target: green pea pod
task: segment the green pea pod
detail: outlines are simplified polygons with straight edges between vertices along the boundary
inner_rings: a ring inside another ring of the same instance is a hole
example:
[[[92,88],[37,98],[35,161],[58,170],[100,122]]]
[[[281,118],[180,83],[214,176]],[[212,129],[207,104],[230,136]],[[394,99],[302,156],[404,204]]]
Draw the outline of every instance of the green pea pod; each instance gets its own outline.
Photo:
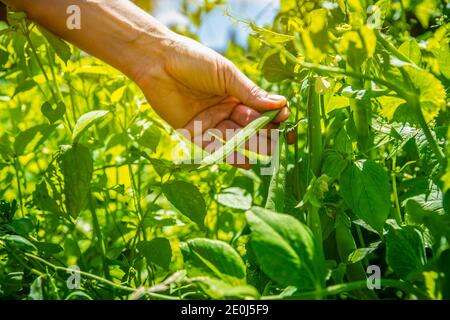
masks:
[[[284,212],[285,199],[285,195],[287,168],[287,144],[285,132],[281,132],[275,148],[272,160],[273,164],[273,171],[269,187],[269,190],[265,207],[267,209],[278,212]]]
[[[370,99],[365,99],[361,100],[352,98],[350,100],[350,107],[352,111],[353,115],[353,119],[355,124],[358,144],[360,149],[363,153],[367,151],[369,146],[369,138],[370,112]],[[361,80],[352,78],[348,80],[352,86],[354,90],[363,88],[363,84]]]
[[[272,121],[274,120],[281,110],[278,109],[267,112],[263,114],[237,133],[233,138],[229,140],[226,144],[203,160],[200,165],[200,169],[218,162],[222,161],[232,154],[236,150],[237,150],[243,145],[254,135],[260,130],[262,129]]]

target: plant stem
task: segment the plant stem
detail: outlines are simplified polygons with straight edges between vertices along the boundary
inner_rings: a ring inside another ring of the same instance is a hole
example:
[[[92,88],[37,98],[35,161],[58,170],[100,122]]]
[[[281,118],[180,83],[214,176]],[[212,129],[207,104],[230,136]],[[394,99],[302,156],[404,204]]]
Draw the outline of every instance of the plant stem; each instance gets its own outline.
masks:
[[[118,284],[106,279],[90,273],[79,270],[79,274],[98,281],[108,285],[114,288],[133,293],[137,292],[139,290],[133,288]],[[39,257],[29,253],[24,253],[24,255],[32,259],[39,261],[44,264],[55,270],[58,270],[67,272],[71,270],[65,267],[57,266]],[[146,294],[155,298],[167,300],[178,300],[179,298],[153,292],[149,292],[147,289]]]
[[[394,156],[392,160],[392,171],[391,175],[392,185],[393,190],[394,202],[396,210],[394,212],[394,217],[398,224],[401,225],[403,224],[401,213],[400,206],[397,189],[396,176],[396,157]]]
[[[89,205],[92,216],[94,231],[96,235],[98,242],[100,246],[101,255],[104,275],[109,279],[110,277],[108,262],[106,256],[106,250],[100,226],[96,212],[96,209],[93,202],[92,195],[91,193],[89,196]]]
[[[21,186],[20,178],[19,176],[20,164],[16,155],[14,158],[15,176],[18,189],[18,192],[20,208],[21,215],[22,219],[24,217],[23,204],[23,196]]]
[[[367,281],[356,281],[350,283],[334,285],[318,291],[301,293],[294,295],[285,297],[281,296],[267,296],[260,298],[263,300],[300,299],[310,300],[316,298],[318,293],[319,294],[325,297],[335,295],[346,292],[357,290],[367,289]],[[414,294],[418,298],[422,300],[430,300],[430,297],[425,293],[416,287],[406,282],[399,280],[385,279],[381,279],[381,285],[385,287],[391,287],[400,289],[412,294]]]

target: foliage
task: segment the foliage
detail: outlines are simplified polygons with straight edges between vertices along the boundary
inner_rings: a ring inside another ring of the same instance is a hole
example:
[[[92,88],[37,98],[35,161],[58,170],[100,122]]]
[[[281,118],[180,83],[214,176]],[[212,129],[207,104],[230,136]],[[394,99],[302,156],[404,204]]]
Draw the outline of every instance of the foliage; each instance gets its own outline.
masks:
[[[188,156],[192,146],[155,115],[137,87],[118,72],[75,49],[47,31],[30,23],[22,13],[8,12],[8,23],[0,26],[0,292],[2,299],[219,299],[223,298],[396,299],[450,299],[450,195],[449,130],[450,32],[448,1],[335,0],[331,1],[283,0],[273,26],[258,26],[254,22],[233,18],[253,33],[247,50],[231,42],[226,54],[267,90],[288,96],[292,118],[280,127],[280,139],[275,148],[273,176],[260,175],[260,164],[248,172],[215,162],[224,158],[218,153],[208,156],[200,166],[184,164],[174,149]],[[276,116],[276,112],[265,115],[240,132],[224,149],[229,156]],[[366,282],[368,265],[381,268],[381,290],[368,290]],[[80,267],[81,287],[74,290],[67,288],[69,265]],[[196,23],[222,1],[206,2],[206,7],[195,8],[190,14]],[[287,146],[285,137],[296,134],[296,144]]]

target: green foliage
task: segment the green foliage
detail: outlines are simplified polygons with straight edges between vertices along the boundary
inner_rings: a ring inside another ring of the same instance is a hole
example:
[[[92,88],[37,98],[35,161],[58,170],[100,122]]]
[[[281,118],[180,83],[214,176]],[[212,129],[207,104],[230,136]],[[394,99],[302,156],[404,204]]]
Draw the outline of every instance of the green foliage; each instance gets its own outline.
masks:
[[[386,172],[382,166],[369,160],[364,161],[359,161],[347,167],[341,175],[340,186],[340,191],[345,201],[357,216],[380,233],[382,235],[383,226],[389,214],[390,208],[390,186],[388,176]]]
[[[0,25],[0,262],[0,298],[13,299],[286,299],[450,299],[450,167],[449,92],[450,26],[444,1],[361,1],[357,0],[315,1],[280,0],[280,11],[271,26],[233,18],[252,34],[245,49],[232,41],[225,54],[265,90],[287,96],[291,113],[289,120],[279,128],[280,140],[274,142],[271,177],[262,174],[267,158],[257,154],[258,163],[248,172],[220,163],[237,150],[242,151],[247,141],[276,117],[278,110],[263,114],[218,150],[205,158],[199,167],[182,161],[193,147],[156,115],[137,86],[113,69],[74,48],[46,30],[31,23],[23,13],[8,12],[8,25]],[[186,14],[196,26],[221,0],[184,7]],[[380,266],[382,290],[367,290],[367,265]],[[83,271],[80,290],[67,289],[67,267],[75,264]]]
[[[322,287],[326,276],[326,269],[324,257],[311,232],[306,226],[291,216],[276,213],[262,208],[255,207],[246,213],[247,220],[252,231],[251,243],[255,256],[263,271],[272,279],[281,285],[298,287],[304,290],[313,290]]]

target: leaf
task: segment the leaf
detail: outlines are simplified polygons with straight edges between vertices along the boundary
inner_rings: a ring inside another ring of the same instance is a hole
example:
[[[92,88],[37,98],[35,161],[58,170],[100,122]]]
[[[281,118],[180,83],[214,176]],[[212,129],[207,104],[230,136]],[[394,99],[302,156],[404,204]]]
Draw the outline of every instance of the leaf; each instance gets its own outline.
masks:
[[[380,246],[381,242],[377,242],[370,244],[370,246],[366,248],[359,248],[354,251],[350,254],[348,258],[348,262],[351,264],[358,262],[362,260],[367,256],[373,252]]]
[[[280,82],[284,80],[293,78],[296,75],[293,71],[295,67],[292,63],[283,63],[280,58],[280,52],[275,53],[271,54],[265,58],[262,67],[262,71],[263,75],[267,81],[272,82]]]
[[[174,169],[174,164],[170,161],[165,159],[151,158],[149,160],[157,174],[162,178]]]
[[[123,97],[126,91],[127,87],[128,86],[121,86],[112,93],[111,98],[111,102],[114,103],[118,103]]]
[[[71,56],[71,49],[69,45],[58,37],[52,33],[47,30],[43,27],[39,25],[38,27],[40,31],[45,37],[59,58],[60,58],[66,65],[69,60]]]
[[[234,279],[245,279],[246,275],[246,270],[245,265],[240,256],[233,247],[222,241],[199,238],[190,240],[187,243],[187,248],[183,248],[183,255],[188,273],[189,277],[196,276],[201,276],[208,275],[229,282],[234,282]]]
[[[438,1],[432,0],[425,0],[418,2],[418,3],[415,8],[415,14],[420,23],[424,29],[427,29],[429,25],[429,21],[436,9],[436,2]]]
[[[446,102],[446,94],[445,89],[441,82],[433,75],[427,71],[408,66],[403,67],[408,74],[412,84],[415,88],[419,98],[420,104],[426,120],[428,122],[436,117],[440,110],[444,109]]]
[[[97,110],[99,111],[93,111],[85,114],[80,117],[77,122],[74,128],[72,138],[72,140],[75,144],[79,140],[81,136],[86,130],[97,122],[104,118],[109,112],[110,111],[101,110]]]
[[[252,205],[252,195],[245,190],[237,187],[232,187],[223,190],[215,196],[216,201],[222,205],[239,210],[249,210]]]
[[[14,144],[14,148],[16,155],[23,155],[27,153],[32,151],[46,140],[55,127],[48,125],[37,125],[19,133],[15,139]],[[36,142],[33,145],[32,142]]]
[[[213,278],[207,277],[194,278],[194,283],[199,283],[203,291],[211,298],[216,300],[225,298],[232,299],[244,299],[253,298],[251,299],[259,298],[259,294],[257,290],[253,287],[249,285],[237,285],[228,283],[228,282]]]
[[[65,202],[67,211],[72,217],[76,218],[81,211],[85,206],[87,202],[90,189],[90,185],[93,174],[93,160],[91,155],[89,149],[82,145],[76,144],[77,145],[63,147],[59,160],[60,167],[64,178],[64,186]]]
[[[34,228],[33,222],[30,219],[26,218],[22,218],[20,219],[16,219],[12,221],[11,226],[15,233],[24,236],[31,232]]]
[[[186,216],[198,225],[203,226],[205,215],[206,217],[206,204],[204,199],[198,188],[190,183],[183,181],[171,181],[164,184],[162,189],[164,194],[168,201],[184,215]]]
[[[415,39],[411,39],[406,41],[399,47],[399,51],[402,53],[417,65],[419,65],[421,61],[422,54],[420,48]]]
[[[156,150],[160,141],[161,136],[161,132],[159,128],[155,125],[154,124],[150,124],[150,126],[144,129],[141,135],[138,140],[139,145],[140,145],[149,149],[153,151],[157,151]]]
[[[370,160],[360,160],[347,167],[341,175],[340,184],[340,192],[345,201],[355,214],[373,228],[380,234],[382,234],[384,224],[390,212],[390,187],[389,178],[383,166]]]
[[[19,84],[15,89],[14,93],[12,97],[14,97],[20,93],[22,93],[30,90],[36,87],[37,87],[37,83],[34,80],[28,79]]]
[[[389,120],[392,120],[398,107],[404,103],[405,103],[405,100],[397,97],[385,96],[381,96],[383,97],[378,97],[377,99],[381,107],[381,111],[380,109],[381,114]]]
[[[56,108],[52,108],[54,107],[48,102],[44,102],[44,103],[41,107],[41,111],[42,113],[49,121],[52,124],[61,119],[62,119],[66,112],[66,107],[64,103],[65,102],[59,102],[56,106]]]
[[[30,287],[30,292],[28,296],[30,298],[33,300],[44,300],[43,293],[42,283],[44,276],[38,276],[33,282]]]
[[[409,275],[419,271],[422,269],[426,262],[424,245],[422,236],[416,228],[412,226],[399,227],[390,225],[389,232],[386,238],[386,259],[389,265],[395,273],[403,279],[407,279]]]
[[[7,235],[0,238],[1,239],[2,239],[10,246],[17,249],[27,251],[36,251],[37,249],[35,245],[30,242],[30,241],[23,237],[18,235]]]
[[[254,207],[245,214],[251,230],[251,245],[257,261],[260,267],[271,279],[284,286],[294,286],[299,287],[305,290],[314,290],[323,287],[327,271],[323,252],[317,244],[310,229],[296,219],[289,215],[276,213],[259,207]]]
[[[325,154],[324,161],[322,167],[322,173],[330,178],[332,182],[337,179],[338,179],[341,174],[345,169],[349,163],[349,161],[345,159],[344,158],[340,153],[333,151],[329,151]]]
[[[58,205],[55,199],[52,198],[49,194],[46,182],[44,181],[36,185],[36,189],[33,193],[33,202],[35,206],[39,209],[44,211],[48,211],[54,213],[60,213],[60,210]]]
[[[450,63],[449,65],[450,57],[450,50],[446,50],[440,49],[441,50],[434,49],[436,50],[431,50],[436,59],[442,74],[445,78],[450,79]]]
[[[169,240],[165,238],[156,238],[149,241],[144,241],[140,242],[137,246],[138,251],[145,257],[148,263],[154,263],[163,268],[167,270],[169,269],[172,256],[172,251]]]
[[[258,131],[263,128],[268,124],[279,114],[280,110],[274,110],[265,113],[241,130],[231,139],[227,143],[212,154],[202,160],[201,164],[199,169],[218,162],[222,161],[232,154],[235,150],[240,148],[246,141]]]

